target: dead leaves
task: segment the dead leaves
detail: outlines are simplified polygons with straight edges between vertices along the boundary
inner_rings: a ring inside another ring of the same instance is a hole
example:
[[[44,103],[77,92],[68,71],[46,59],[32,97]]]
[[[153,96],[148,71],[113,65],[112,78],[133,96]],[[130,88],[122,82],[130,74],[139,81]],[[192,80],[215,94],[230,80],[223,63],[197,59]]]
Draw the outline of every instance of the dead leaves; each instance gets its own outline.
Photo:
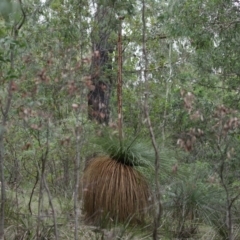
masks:
[[[183,101],[184,107],[188,114],[190,120],[194,122],[204,123],[203,126],[205,126],[212,135],[218,142],[223,139],[229,134],[239,129],[240,125],[240,119],[237,115],[237,111],[222,105],[217,106],[213,112],[208,116],[204,117],[201,110],[196,108],[196,104],[197,100],[195,95],[193,93],[185,91],[186,90],[181,90],[180,93]],[[192,151],[198,139],[202,137],[205,133],[201,128],[195,127],[197,128],[191,128],[187,131],[181,133],[178,137],[177,141],[177,145],[183,149],[188,152]]]

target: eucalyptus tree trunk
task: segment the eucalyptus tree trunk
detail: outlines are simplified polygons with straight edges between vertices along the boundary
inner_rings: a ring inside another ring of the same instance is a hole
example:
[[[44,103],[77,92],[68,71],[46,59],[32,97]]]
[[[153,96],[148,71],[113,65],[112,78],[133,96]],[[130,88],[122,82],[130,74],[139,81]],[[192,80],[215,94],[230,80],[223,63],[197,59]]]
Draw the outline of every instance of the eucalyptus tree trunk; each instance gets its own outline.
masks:
[[[111,41],[110,38],[113,32],[116,32],[116,21],[113,10],[110,7],[99,4],[98,3],[95,15],[95,21],[91,36],[92,40],[92,60],[90,70],[90,90],[88,94],[88,115],[90,120],[95,120],[99,123],[108,124],[110,111],[109,106],[110,95],[113,82],[112,75],[112,59],[111,55],[113,52],[116,44],[116,40]]]

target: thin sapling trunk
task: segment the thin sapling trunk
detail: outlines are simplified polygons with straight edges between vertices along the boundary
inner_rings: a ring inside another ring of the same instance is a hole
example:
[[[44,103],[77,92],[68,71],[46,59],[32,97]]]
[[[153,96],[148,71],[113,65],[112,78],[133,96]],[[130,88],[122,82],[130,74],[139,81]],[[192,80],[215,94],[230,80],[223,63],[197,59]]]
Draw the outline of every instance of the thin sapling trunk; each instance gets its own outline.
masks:
[[[147,71],[148,67],[148,61],[146,45],[146,30],[145,9],[145,2],[146,1],[142,0],[142,22],[143,26],[142,33],[142,44],[143,58],[144,66],[143,75],[145,83],[146,89],[144,106],[144,110],[151,139],[152,143],[155,153],[155,192],[154,196],[155,210],[154,218],[153,235],[152,235],[154,240],[158,240],[158,229],[160,225],[161,211],[162,211],[161,207],[160,198],[161,200],[159,178],[160,174],[159,169],[160,171],[160,158],[159,154],[158,147],[155,136],[152,126],[151,121],[149,114],[148,99],[148,94],[149,90],[148,81]]]
[[[117,92],[118,110],[118,124],[119,136],[120,144],[121,144],[123,136],[123,123],[122,106],[122,22],[123,18],[122,17],[118,19],[120,20],[119,26],[118,41],[118,79]]]

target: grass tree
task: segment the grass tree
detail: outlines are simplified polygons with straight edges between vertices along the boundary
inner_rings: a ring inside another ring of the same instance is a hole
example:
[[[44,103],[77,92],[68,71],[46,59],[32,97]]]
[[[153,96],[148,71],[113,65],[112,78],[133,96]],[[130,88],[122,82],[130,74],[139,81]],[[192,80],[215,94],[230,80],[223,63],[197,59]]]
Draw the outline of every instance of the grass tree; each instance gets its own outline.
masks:
[[[120,146],[117,139],[107,137],[102,142],[102,148],[105,153],[104,155],[100,155],[90,159],[84,172],[83,183],[84,181],[84,208],[86,215],[86,221],[99,225],[114,222],[112,223],[120,222],[124,223],[128,222],[139,223],[143,223],[144,219],[147,215],[151,202],[151,192],[148,183],[143,174],[138,171],[136,167],[143,166],[148,166],[154,155],[147,146],[139,142],[131,142],[128,140],[123,140]]]
[[[124,17],[119,17],[118,50],[118,85],[117,89],[118,109],[118,137],[108,136],[100,139],[100,144],[103,150],[103,154],[95,157],[90,160],[84,172],[83,180],[84,188],[83,201],[84,199],[84,208],[86,215],[86,220],[98,225],[121,222],[124,223],[130,222],[139,223],[143,223],[151,202],[151,193],[145,177],[135,168],[139,166],[146,166],[150,163],[154,156],[154,154],[149,147],[139,142],[135,139],[130,141],[131,137],[128,139],[124,139],[123,131],[122,100],[122,43],[121,24]]]

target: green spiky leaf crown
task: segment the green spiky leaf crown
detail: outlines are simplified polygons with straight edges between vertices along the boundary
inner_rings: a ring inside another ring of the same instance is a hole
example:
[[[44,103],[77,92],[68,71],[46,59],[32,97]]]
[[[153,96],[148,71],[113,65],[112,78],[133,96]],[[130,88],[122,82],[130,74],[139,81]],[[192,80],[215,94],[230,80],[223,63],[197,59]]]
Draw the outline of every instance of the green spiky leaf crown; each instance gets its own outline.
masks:
[[[107,155],[113,159],[125,165],[137,167],[139,166],[142,167],[149,167],[153,166],[153,164],[155,156],[154,152],[150,143],[136,139],[125,138],[120,142],[117,136],[106,135],[98,139],[97,139],[95,143],[99,146],[101,147],[102,153]]]

